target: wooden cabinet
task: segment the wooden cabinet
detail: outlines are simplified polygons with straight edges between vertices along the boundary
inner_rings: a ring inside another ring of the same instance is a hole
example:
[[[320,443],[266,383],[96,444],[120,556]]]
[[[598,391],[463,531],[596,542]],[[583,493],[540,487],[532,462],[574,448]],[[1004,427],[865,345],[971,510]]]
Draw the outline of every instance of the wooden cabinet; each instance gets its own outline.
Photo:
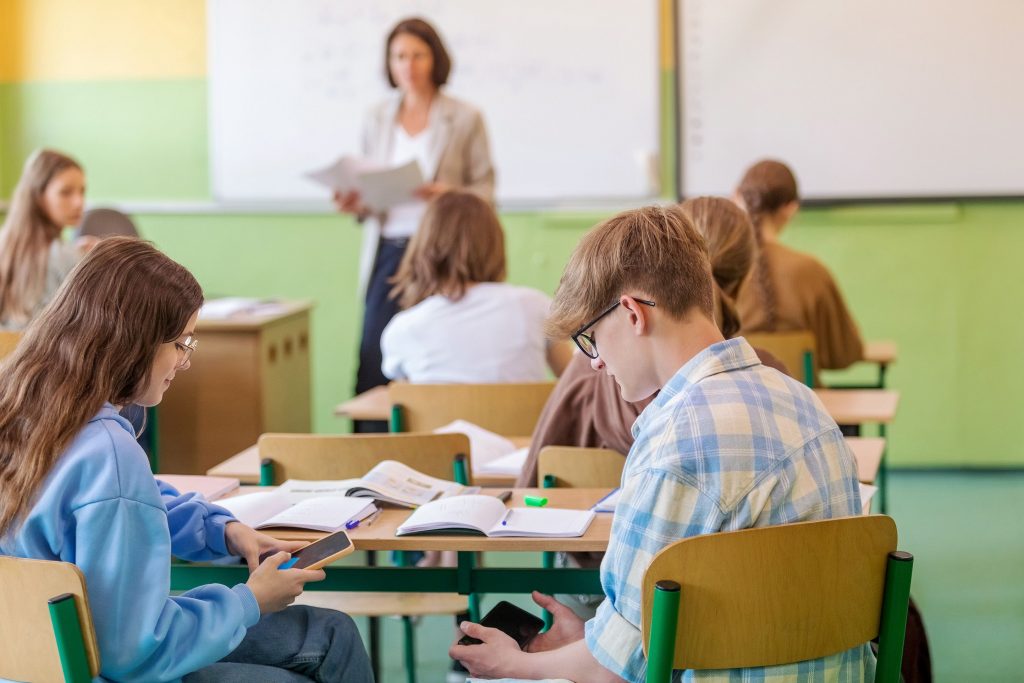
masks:
[[[239,315],[223,320],[200,320],[196,330],[199,346],[193,357],[190,369],[178,374],[157,410],[159,472],[204,474],[207,469],[250,446],[265,432],[311,432],[310,334],[309,317],[311,306],[307,301],[279,304],[254,315]]]

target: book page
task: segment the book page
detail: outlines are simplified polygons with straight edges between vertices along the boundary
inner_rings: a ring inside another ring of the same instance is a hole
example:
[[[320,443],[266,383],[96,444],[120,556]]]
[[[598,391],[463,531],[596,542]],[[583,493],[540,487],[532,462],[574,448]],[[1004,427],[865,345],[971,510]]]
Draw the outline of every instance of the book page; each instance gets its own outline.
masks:
[[[292,504],[286,496],[275,491],[271,492],[261,492],[236,496],[217,501],[217,505],[226,509],[234,515],[239,521],[248,526],[255,528],[263,522],[289,508]]]
[[[372,502],[365,498],[335,497],[307,498],[266,520],[256,528],[283,527],[304,528],[332,532],[344,528],[347,522],[366,517],[377,509]]]
[[[376,465],[358,483],[373,493],[380,494],[379,499],[406,505],[419,506],[439,498],[456,495],[463,491],[464,487],[453,481],[447,481],[428,476],[396,461],[386,460]],[[353,495],[359,495],[353,491]]]
[[[617,488],[596,503],[592,508],[595,512],[614,512],[619,500],[621,493],[621,488]]]
[[[293,505],[312,498],[325,497],[340,497],[347,496],[350,490],[361,485],[363,480],[357,479],[333,480],[303,480],[289,479],[278,487],[277,492],[285,496]]]
[[[506,512],[505,504],[496,497],[484,495],[462,495],[438,500],[424,505],[416,509],[403,524],[398,527],[396,536],[424,531],[450,529],[474,529],[483,533],[498,524]]]

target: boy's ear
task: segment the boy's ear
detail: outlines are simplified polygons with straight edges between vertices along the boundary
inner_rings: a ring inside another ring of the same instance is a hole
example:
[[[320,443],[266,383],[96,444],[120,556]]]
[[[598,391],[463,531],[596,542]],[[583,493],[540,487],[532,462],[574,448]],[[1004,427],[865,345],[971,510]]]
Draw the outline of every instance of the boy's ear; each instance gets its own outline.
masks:
[[[620,305],[628,312],[629,318],[629,322],[633,329],[635,336],[642,336],[649,331],[650,321],[649,317],[650,313],[650,308],[637,302],[633,297],[623,294],[620,298]]]

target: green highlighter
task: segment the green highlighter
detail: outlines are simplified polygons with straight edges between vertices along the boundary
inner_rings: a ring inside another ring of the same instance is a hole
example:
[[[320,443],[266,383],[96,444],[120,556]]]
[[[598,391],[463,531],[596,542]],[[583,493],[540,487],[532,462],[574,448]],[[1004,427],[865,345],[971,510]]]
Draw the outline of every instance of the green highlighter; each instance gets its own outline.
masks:
[[[542,507],[546,505],[548,501],[547,497],[531,496],[525,496],[524,501],[527,506]]]

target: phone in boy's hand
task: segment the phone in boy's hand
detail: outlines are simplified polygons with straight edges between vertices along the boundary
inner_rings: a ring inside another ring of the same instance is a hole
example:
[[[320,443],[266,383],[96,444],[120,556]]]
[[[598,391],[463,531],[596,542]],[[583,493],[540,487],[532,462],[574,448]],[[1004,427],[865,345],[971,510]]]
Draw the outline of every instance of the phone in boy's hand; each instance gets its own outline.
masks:
[[[480,624],[487,627],[499,629],[514,639],[521,649],[525,648],[544,626],[543,620],[532,614],[506,601],[501,601],[483,617]],[[483,642],[467,635],[458,640],[460,645],[470,645],[479,644]]]

